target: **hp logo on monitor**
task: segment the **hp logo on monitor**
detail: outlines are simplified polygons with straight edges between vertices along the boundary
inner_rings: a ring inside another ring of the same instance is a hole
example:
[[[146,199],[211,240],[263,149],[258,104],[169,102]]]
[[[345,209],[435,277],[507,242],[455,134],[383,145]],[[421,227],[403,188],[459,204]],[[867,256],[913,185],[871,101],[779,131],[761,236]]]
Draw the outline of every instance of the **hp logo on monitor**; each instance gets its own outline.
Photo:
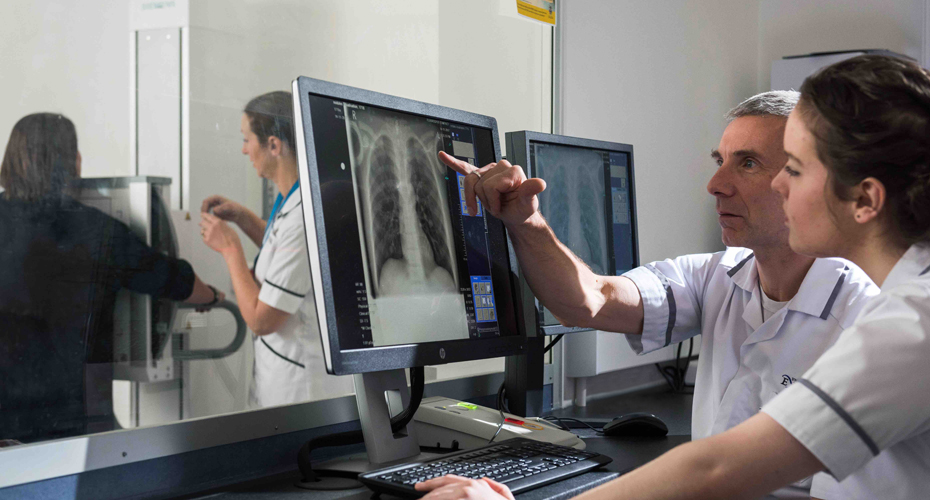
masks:
[[[439,351],[440,358],[444,360],[446,356],[446,353],[444,348],[440,348]]]

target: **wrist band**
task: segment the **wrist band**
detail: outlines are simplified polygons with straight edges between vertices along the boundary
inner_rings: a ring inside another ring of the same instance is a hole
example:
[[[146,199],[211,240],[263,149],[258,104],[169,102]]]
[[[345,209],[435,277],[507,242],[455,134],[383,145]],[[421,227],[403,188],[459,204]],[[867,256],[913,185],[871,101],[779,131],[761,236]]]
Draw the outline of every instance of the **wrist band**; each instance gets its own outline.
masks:
[[[212,306],[218,303],[220,299],[220,295],[218,290],[214,287],[211,285],[207,285],[211,290],[212,291],[214,296],[212,301],[202,305],[206,306]]]

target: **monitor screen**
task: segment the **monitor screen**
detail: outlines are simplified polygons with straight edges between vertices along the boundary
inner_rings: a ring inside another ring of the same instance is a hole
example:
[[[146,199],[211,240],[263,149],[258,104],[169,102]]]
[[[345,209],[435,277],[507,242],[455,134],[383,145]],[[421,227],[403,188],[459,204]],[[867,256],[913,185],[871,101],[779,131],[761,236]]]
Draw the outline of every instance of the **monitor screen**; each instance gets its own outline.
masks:
[[[539,195],[540,211],[547,220],[557,238],[588,265],[595,273],[603,275],[620,275],[638,265],[633,187],[632,146],[546,134],[524,132],[508,134],[508,147],[515,162],[523,162],[529,176],[545,179],[548,188]],[[546,307],[538,306],[541,327],[559,326],[559,322]]]
[[[320,193],[310,210],[325,230],[315,227],[321,262],[321,281],[327,310],[328,350],[345,354],[357,351],[368,357],[377,348],[431,344],[446,346],[431,363],[495,356],[469,345],[474,341],[520,336],[516,323],[513,275],[504,225],[483,211],[471,217],[464,206],[463,176],[442,164],[437,155],[440,150],[472,164],[483,165],[497,160],[498,152],[492,118],[485,126],[444,118],[438,106],[419,105],[435,109],[433,114],[406,111],[395,97],[384,106],[331,93],[307,92],[305,96],[309,116],[301,119],[311,129],[313,148],[306,146],[312,175],[305,176]],[[345,363],[350,357],[341,356],[344,374],[370,370],[364,364],[348,368]]]

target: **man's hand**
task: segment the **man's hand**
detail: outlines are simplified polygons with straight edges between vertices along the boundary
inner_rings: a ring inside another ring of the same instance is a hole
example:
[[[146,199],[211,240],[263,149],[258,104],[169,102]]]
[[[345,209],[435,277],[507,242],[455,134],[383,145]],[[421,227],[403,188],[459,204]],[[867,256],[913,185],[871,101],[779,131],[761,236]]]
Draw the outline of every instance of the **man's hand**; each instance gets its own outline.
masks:
[[[239,203],[229,200],[222,196],[218,195],[213,195],[203,200],[201,207],[201,212],[206,213],[212,210],[212,214],[223,220],[233,222],[238,224],[242,215],[247,209]]]
[[[238,234],[228,224],[217,217],[206,212],[202,212],[200,224],[203,241],[212,249],[224,255],[237,249],[241,249],[241,243]]]
[[[477,199],[483,204],[488,212],[510,226],[522,223],[538,212],[539,201],[537,197],[546,187],[546,182],[539,178],[527,179],[521,166],[515,166],[504,160],[479,168],[457,159],[441,151],[438,156],[442,162],[454,170],[465,175],[464,184],[465,201],[470,214],[477,214]]]
[[[430,491],[423,499],[438,500],[515,500],[509,489],[504,485],[485,477],[477,480],[454,475],[447,475],[442,477],[415,484],[415,489],[419,491]]]

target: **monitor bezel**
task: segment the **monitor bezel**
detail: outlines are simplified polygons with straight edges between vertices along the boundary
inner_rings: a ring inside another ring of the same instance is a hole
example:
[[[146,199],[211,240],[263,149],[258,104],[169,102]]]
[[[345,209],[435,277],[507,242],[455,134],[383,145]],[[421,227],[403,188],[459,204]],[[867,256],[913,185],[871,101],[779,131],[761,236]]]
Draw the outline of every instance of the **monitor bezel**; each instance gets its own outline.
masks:
[[[629,144],[611,142],[524,130],[504,133],[507,146],[508,160],[513,164],[523,167],[527,177],[531,178],[535,176],[535,166],[530,164],[530,146],[532,142],[539,142],[551,144],[609,151],[628,154],[629,164],[629,177],[632,233],[633,237],[633,268],[638,267],[640,263],[640,254],[638,233],[634,159],[633,146]],[[538,301],[534,298],[533,302],[539,327],[543,335],[554,335],[590,331],[594,329],[579,327],[572,327],[560,325],[542,325],[541,312],[538,305]],[[611,243],[610,253],[611,259],[615,262],[614,249]],[[616,271],[612,268],[611,273]]]
[[[315,147],[309,104],[311,94],[404,112],[491,130],[495,161],[500,161],[501,155],[497,123],[495,118],[455,109],[301,76],[293,81],[295,135],[298,139],[297,150],[303,215],[321,338],[327,372],[338,375],[354,374],[490,358],[521,354],[525,352],[526,338],[521,308],[520,282],[517,276],[518,268],[507,234],[509,276],[512,295],[516,334],[486,339],[466,339],[343,350],[339,349],[339,334],[336,322],[326,321],[336,316],[335,306],[331,290],[332,279],[322,209],[321,194],[315,154],[309,154]]]

